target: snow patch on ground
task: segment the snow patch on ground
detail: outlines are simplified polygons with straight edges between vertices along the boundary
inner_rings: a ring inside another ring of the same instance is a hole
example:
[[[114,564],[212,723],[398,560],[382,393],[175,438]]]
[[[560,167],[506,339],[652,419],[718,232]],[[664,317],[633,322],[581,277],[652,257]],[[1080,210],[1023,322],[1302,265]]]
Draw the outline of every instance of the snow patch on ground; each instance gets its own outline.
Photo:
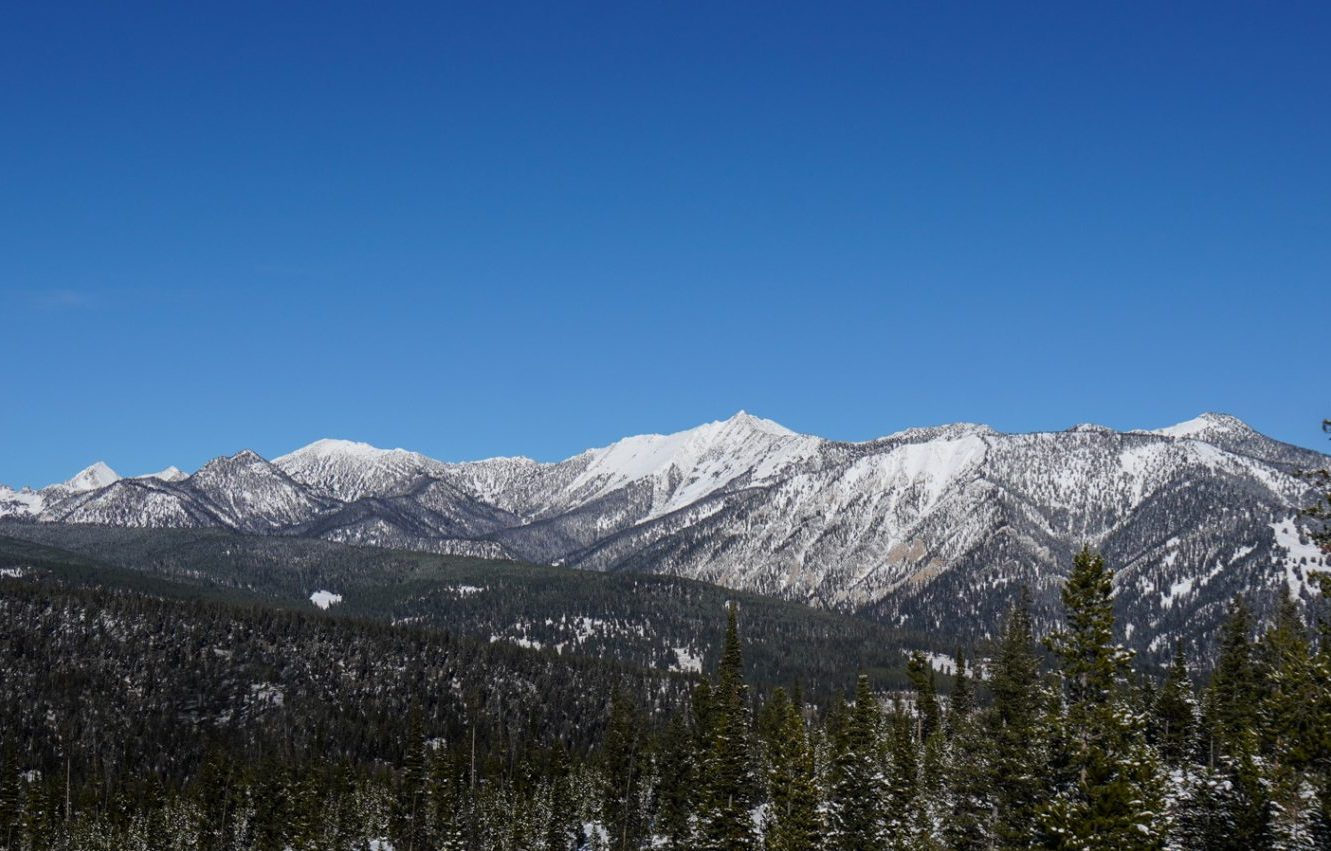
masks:
[[[953,675],[955,672],[955,657],[929,651],[923,653],[927,662],[934,670],[947,675]]]
[[[590,843],[592,848],[608,848],[610,839],[608,829],[599,821],[583,822],[582,829],[583,835],[587,837]]]
[[[690,673],[701,673],[703,660],[701,654],[694,654],[690,648],[686,647],[674,647],[673,649],[676,656],[676,663],[675,668],[681,672]]]
[[[1161,592],[1161,604],[1163,608],[1170,608],[1176,600],[1190,593],[1194,586],[1194,577],[1188,577],[1173,583],[1168,591]]]
[[[314,605],[323,610],[327,610],[331,606],[341,603],[343,599],[342,595],[325,590],[319,590],[312,593],[309,598]]]

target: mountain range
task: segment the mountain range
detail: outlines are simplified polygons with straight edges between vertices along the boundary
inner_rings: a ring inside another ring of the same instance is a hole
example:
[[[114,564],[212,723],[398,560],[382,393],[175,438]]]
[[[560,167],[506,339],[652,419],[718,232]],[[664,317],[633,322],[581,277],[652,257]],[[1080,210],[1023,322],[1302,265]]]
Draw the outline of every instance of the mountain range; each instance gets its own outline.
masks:
[[[249,450],[215,459],[189,475],[173,467],[149,476],[122,478],[100,461],[66,482],[35,490],[0,487],[0,515],[9,522],[227,529],[248,534],[314,538],[343,543],[621,571],[680,575],[760,594],[859,612],[897,627],[976,639],[991,635],[1019,587],[1030,588],[1038,613],[1052,617],[1061,580],[1081,545],[1096,547],[1117,567],[1117,597],[1130,645],[1162,657],[1179,637],[1206,641],[1232,594],[1244,591],[1263,612],[1283,593],[1311,599],[1310,572],[1329,569],[1326,558],[1307,536],[1299,510],[1312,498],[1303,471],[1331,466],[1331,456],[1268,439],[1234,417],[1210,413],[1165,429],[1122,432],[1084,424],[1061,432],[1006,434],[973,423],[914,429],[855,444],[796,433],[745,412],[671,435],[638,435],[551,464],[520,457],[457,463],[343,440],[321,440],[270,461]]]

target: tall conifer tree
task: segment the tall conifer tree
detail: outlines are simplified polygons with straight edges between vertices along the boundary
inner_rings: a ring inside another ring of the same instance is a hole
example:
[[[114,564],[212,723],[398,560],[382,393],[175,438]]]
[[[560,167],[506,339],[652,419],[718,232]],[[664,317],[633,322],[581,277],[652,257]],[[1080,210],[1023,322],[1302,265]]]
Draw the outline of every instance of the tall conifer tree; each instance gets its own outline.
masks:
[[[1023,589],[1007,616],[989,685],[993,695],[993,703],[986,720],[989,733],[991,774],[989,784],[995,797],[995,821],[993,829],[998,847],[1008,849],[1028,847],[1036,828],[1036,815],[1046,795],[1047,778],[1044,747],[1037,720],[1041,709],[1040,663],[1037,654],[1028,592]]]
[[[744,682],[741,649],[738,633],[738,607],[733,602],[729,609],[725,644],[714,687],[710,696],[710,743],[704,769],[705,796],[699,822],[700,834],[698,847],[710,851],[748,851],[756,846],[752,813],[755,790],[750,737],[751,725],[748,691]]]
[[[835,749],[829,807],[828,851],[880,851],[885,847],[884,804],[880,752],[880,734],[881,712],[866,675],[858,676],[855,701],[834,745]]]
[[[1062,594],[1067,624],[1065,629],[1051,637],[1050,645],[1060,659],[1065,702],[1065,775],[1060,779],[1058,793],[1046,808],[1042,819],[1048,846],[1062,849],[1115,850],[1163,848],[1164,836],[1163,787],[1158,765],[1146,743],[1144,718],[1133,711],[1122,691],[1131,655],[1114,641],[1113,575],[1102,557],[1085,548],[1077,555]]]
[[[1152,709],[1152,723],[1155,741],[1164,764],[1172,768],[1180,768],[1193,755],[1196,726],[1196,700],[1187,668],[1183,647],[1181,642],[1177,647],[1164,681],[1155,697]]]

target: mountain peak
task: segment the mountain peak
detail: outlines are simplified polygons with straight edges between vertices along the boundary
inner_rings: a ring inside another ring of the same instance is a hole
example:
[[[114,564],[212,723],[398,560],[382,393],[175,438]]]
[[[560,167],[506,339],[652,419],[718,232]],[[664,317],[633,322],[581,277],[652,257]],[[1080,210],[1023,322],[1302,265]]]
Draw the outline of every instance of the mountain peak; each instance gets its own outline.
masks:
[[[283,467],[290,463],[335,460],[339,459],[373,461],[388,456],[415,456],[419,454],[402,448],[388,449],[380,448],[368,443],[344,439],[330,438],[322,438],[275,459],[274,463]]]
[[[122,478],[104,462],[99,460],[86,468],[64,483],[64,487],[75,492],[84,492],[98,489],[111,484]]]
[[[1096,423],[1087,422],[1074,425],[1065,430],[1070,433],[1114,434],[1116,432],[1109,427]]]
[[[1255,431],[1243,421],[1231,415],[1217,412],[1205,412],[1194,418],[1168,427],[1154,430],[1150,432],[1181,439],[1187,438],[1200,439],[1218,434],[1251,434]]]
[[[250,449],[244,449],[232,455],[223,455],[211,460],[200,469],[199,473],[214,474],[221,470],[230,470],[244,468],[268,463],[262,456]]]
[[[721,424],[741,427],[751,430],[758,431],[775,436],[797,436],[797,433],[772,420],[755,416],[742,409]]]
[[[178,482],[188,478],[188,475],[177,467],[173,465],[160,471],[135,477],[141,479],[154,479],[166,482]]]

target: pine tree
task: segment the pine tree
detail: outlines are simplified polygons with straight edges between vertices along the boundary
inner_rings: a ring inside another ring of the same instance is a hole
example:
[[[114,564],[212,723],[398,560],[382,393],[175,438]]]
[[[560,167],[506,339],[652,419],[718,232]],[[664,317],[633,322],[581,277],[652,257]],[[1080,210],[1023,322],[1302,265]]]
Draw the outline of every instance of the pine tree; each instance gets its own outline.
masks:
[[[828,811],[828,851],[878,851],[886,847],[885,827],[882,816],[884,808],[880,755],[880,734],[881,712],[866,675],[861,674],[857,681],[855,702],[834,743],[835,754],[832,768],[831,787]]]
[[[1315,824],[1320,815],[1311,767],[1320,754],[1317,744],[1324,731],[1318,728],[1322,720],[1307,633],[1298,609],[1292,599],[1284,597],[1273,625],[1264,635],[1260,647],[1261,699],[1260,712],[1262,749],[1267,758],[1267,777],[1271,801],[1271,838],[1273,848],[1310,848]]]
[[[552,750],[549,768],[549,811],[546,821],[544,845],[545,851],[570,851],[574,846],[577,824],[569,774],[568,755],[563,743],[559,741]],[[454,847],[445,844],[444,849],[450,849]]]
[[[907,665],[907,675],[916,694],[917,720],[917,739],[922,742],[928,740],[936,730],[940,729],[941,714],[937,694],[934,670],[922,652],[914,651],[909,657]]]
[[[1252,619],[1243,596],[1237,596],[1230,605],[1228,617],[1220,635],[1218,660],[1213,672],[1208,692],[1207,708],[1208,762],[1214,766],[1221,757],[1251,757],[1257,753],[1257,736],[1258,680],[1253,661],[1251,641]]]
[[[1153,702],[1152,713],[1154,740],[1164,763],[1171,768],[1180,769],[1193,754],[1196,725],[1196,700],[1189,677],[1182,643],[1177,646],[1165,679]]]
[[[714,687],[711,691],[707,723],[710,734],[703,778],[705,789],[699,822],[700,835],[697,847],[711,851],[748,851],[756,846],[751,810],[754,803],[754,778],[750,738],[751,726],[748,693],[743,677],[742,656],[738,633],[738,609],[733,602],[729,609],[725,644]]]
[[[1319,574],[1321,590],[1320,619],[1318,623],[1318,646],[1311,660],[1311,678],[1314,684],[1313,703],[1317,718],[1314,724],[1315,730],[1310,746],[1312,750],[1313,780],[1319,800],[1319,812],[1316,831],[1321,846],[1331,848],[1331,612],[1327,609],[1331,600],[1331,574]]]
[[[1066,773],[1059,781],[1058,794],[1044,810],[1043,826],[1049,847],[1067,849],[1155,849],[1164,847],[1163,792],[1159,770],[1145,740],[1145,720],[1130,708],[1121,690],[1131,656],[1114,641],[1113,575],[1102,557],[1083,547],[1062,592],[1067,628],[1051,637],[1050,646],[1059,657],[1065,700]]]
[[[959,713],[953,711],[948,715],[951,734],[945,772],[948,810],[943,823],[943,839],[947,847],[956,851],[977,851],[999,847],[994,824],[994,813],[998,806],[993,761],[994,752],[992,740],[980,714],[975,712]]]
[[[1208,834],[1227,838],[1231,843],[1223,848],[1240,849],[1263,847],[1269,844],[1270,811],[1268,789],[1260,767],[1259,702],[1262,690],[1251,643],[1253,620],[1243,596],[1238,596],[1230,604],[1228,616],[1220,635],[1218,657],[1209,685],[1204,695],[1202,724],[1204,747],[1203,758],[1209,773],[1228,786],[1224,794],[1211,795],[1207,800],[1215,805],[1200,809],[1197,819],[1212,817],[1216,823],[1205,830]]]
[[[616,851],[627,851],[638,847],[644,828],[638,803],[639,787],[643,772],[643,758],[639,730],[641,723],[636,708],[630,698],[617,687],[612,693],[609,725],[603,742],[602,761],[604,776],[604,787],[602,811],[610,838],[610,847]]]
[[[419,705],[413,705],[408,714],[403,751],[399,792],[395,799],[394,834],[405,851],[419,851],[427,847],[426,823],[428,775],[427,771],[428,757],[423,715]]]
[[[692,732],[684,714],[678,711],[673,713],[659,750],[659,781],[657,785],[657,832],[664,840],[667,851],[687,851],[691,841],[694,789],[697,779],[697,751]]]
[[[920,788],[920,751],[915,735],[918,724],[899,698],[894,697],[887,727],[887,745],[890,768],[886,780],[885,829],[888,847],[895,850],[911,848],[916,840],[921,818],[918,805]]]
[[[948,732],[951,737],[958,721],[967,717],[975,707],[974,693],[967,669],[967,659],[964,651],[959,645],[955,652],[953,682],[948,705]]]
[[[1046,795],[1047,774],[1044,747],[1037,720],[1041,710],[1040,664],[1036,651],[1029,597],[1024,588],[1006,617],[1000,645],[989,683],[994,702],[986,717],[990,746],[988,750],[991,772],[988,785],[995,797],[993,832],[999,849],[1028,848],[1036,830],[1036,817]]]
[[[6,746],[0,761],[0,848],[17,847],[19,830],[22,822],[22,794],[19,778],[20,771],[17,758],[13,746]]]
[[[770,703],[774,724],[769,745],[768,775],[769,805],[764,834],[765,846],[768,851],[811,851],[816,848],[823,832],[813,754],[799,702],[788,699],[783,689],[777,689]]]

